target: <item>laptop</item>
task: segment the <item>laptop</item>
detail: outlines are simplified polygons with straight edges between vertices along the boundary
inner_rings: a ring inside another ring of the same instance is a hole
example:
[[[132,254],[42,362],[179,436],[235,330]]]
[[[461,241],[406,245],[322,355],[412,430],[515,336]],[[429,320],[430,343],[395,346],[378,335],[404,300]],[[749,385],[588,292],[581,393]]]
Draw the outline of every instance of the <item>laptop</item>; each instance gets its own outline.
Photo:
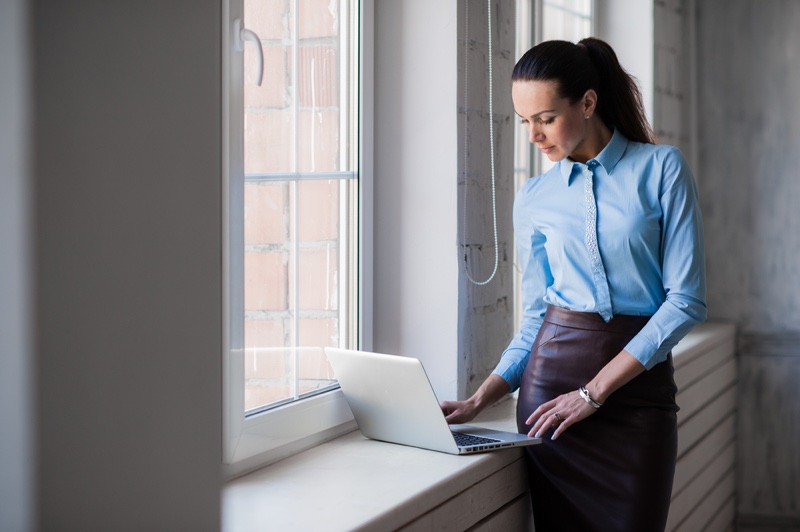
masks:
[[[541,438],[532,438],[520,434],[467,425],[448,425],[429,380],[420,361],[415,358],[327,347],[325,351],[362,434],[368,438],[453,454],[469,454],[541,443]]]

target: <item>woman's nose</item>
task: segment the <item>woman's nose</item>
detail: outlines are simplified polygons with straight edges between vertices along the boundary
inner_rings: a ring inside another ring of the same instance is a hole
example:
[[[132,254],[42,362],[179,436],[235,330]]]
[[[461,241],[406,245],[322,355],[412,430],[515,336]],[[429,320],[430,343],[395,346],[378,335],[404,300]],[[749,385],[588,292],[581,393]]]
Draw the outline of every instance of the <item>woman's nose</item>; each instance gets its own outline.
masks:
[[[533,123],[529,127],[529,139],[530,143],[536,143],[542,139],[543,137],[541,130]]]

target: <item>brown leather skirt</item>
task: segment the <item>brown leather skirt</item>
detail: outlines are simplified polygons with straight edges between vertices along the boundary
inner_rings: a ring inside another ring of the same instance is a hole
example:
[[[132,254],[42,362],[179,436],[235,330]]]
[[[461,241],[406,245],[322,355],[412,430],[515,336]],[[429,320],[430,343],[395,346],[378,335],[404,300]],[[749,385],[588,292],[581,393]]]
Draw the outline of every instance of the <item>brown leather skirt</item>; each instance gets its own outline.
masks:
[[[542,444],[526,448],[536,532],[615,531],[647,532],[664,530],[668,513],[677,452],[676,391],[671,356],[666,361],[641,374],[611,395],[602,407],[589,417],[571,426],[554,441],[550,439],[552,430],[544,434]],[[618,315],[607,324],[598,314],[570,311],[550,306],[547,311],[522,380],[518,403],[517,421],[520,433],[531,429],[524,422],[538,406],[562,394],[576,390],[591,380],[605,364],[617,355],[650,318]]]

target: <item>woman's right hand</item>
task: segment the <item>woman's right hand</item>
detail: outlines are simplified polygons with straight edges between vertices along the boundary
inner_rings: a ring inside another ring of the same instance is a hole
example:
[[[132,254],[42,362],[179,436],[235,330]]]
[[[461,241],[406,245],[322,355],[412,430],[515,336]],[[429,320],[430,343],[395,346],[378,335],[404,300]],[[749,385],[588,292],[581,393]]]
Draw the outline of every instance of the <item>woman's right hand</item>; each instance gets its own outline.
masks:
[[[511,391],[507,382],[500,376],[493,374],[486,379],[472,397],[464,401],[443,401],[440,405],[446,419],[449,424],[463,424],[471,421],[485,408],[494,404]]]
[[[443,401],[440,406],[445,416],[446,421],[450,424],[461,424],[470,422],[478,415],[479,411],[475,404],[470,400],[464,401]]]

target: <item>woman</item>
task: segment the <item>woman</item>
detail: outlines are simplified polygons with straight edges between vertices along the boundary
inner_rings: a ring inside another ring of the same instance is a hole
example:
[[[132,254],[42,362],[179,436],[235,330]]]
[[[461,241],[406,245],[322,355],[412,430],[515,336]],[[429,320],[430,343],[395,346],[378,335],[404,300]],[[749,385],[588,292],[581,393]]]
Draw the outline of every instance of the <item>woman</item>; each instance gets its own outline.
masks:
[[[493,373],[469,400],[441,403],[449,423],[464,423],[519,386],[518,430],[544,439],[542,444],[526,448],[536,531],[657,531],[665,528],[675,467],[677,443],[675,388],[670,350],[694,325],[706,319],[705,284],[702,227],[695,183],[683,155],[674,147],[655,145],[636,83],[621,66],[609,44],[590,37],[577,44],[555,40],[539,44],[524,55],[513,69],[512,98],[515,110],[529,130],[530,139],[555,165],[547,174],[529,179],[515,197],[514,224],[522,276],[523,317],[521,326]]]

